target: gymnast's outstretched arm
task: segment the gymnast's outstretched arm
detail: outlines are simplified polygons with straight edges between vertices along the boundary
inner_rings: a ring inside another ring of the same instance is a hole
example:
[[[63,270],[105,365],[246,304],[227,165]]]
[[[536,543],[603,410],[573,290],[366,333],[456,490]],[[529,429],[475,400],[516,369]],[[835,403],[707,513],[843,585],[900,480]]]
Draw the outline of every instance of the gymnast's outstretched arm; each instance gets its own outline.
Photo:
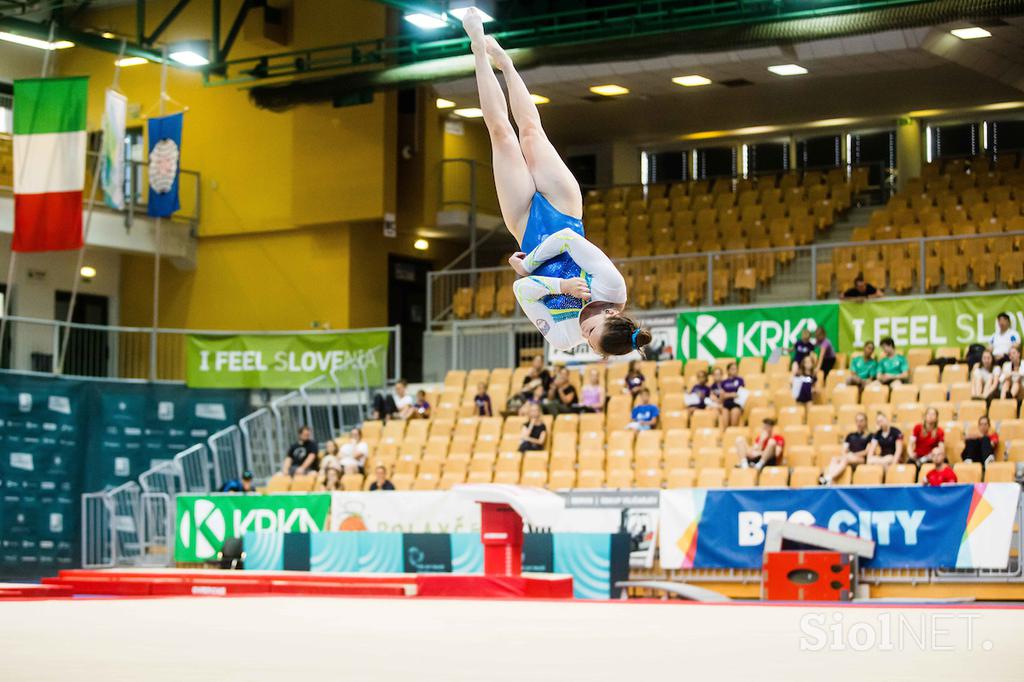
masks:
[[[620,272],[604,252],[573,230],[566,228],[548,237],[530,253],[522,257],[522,265],[525,272],[531,273],[543,263],[563,253],[567,253],[580,268],[591,276],[590,289],[592,300],[622,304],[626,303],[627,295],[625,282]]]

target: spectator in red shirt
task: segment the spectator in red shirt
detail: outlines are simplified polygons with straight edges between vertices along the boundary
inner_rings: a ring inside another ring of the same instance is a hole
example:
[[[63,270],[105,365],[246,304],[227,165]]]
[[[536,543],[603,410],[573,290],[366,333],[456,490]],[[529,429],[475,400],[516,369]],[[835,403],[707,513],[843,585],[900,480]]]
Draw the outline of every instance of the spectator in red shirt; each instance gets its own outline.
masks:
[[[760,470],[765,466],[781,464],[784,446],[783,436],[772,433],[777,420],[770,418],[765,418],[762,424],[762,429],[752,443],[748,444],[742,436],[737,438],[736,445],[739,460],[738,465],[742,468],[753,467]]]
[[[995,454],[998,448],[999,438],[997,434],[991,430],[991,424],[988,416],[981,416],[978,421],[977,427],[972,429],[968,434],[962,456],[963,461],[974,461],[984,465],[995,460]]]
[[[935,468],[928,472],[926,476],[926,485],[935,487],[959,482],[952,468],[946,463],[944,451],[940,451],[933,455],[935,464]]]
[[[908,449],[918,463],[935,461],[936,455],[945,455],[944,432],[939,425],[938,411],[931,407],[926,410],[922,423],[914,425]]]

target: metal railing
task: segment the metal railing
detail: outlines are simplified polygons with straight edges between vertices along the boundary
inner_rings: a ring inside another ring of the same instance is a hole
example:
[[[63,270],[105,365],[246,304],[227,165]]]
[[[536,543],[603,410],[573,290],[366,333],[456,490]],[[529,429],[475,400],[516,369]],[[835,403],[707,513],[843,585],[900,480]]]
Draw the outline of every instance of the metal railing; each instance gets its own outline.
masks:
[[[958,291],[977,286],[978,273],[985,272],[984,288],[1008,288],[996,269],[998,256],[1011,252],[1024,256],[1020,249],[1024,244],[1024,231],[1015,231],[881,240],[853,241],[753,249],[741,249],[612,259],[628,279],[633,278],[630,300],[635,302],[644,277],[653,276],[648,309],[654,311],[690,307],[714,307],[761,301],[782,302],[835,298],[849,287],[858,272],[864,272],[872,284],[889,294],[916,295]],[[428,324],[434,328],[452,323],[452,304],[459,289],[473,288],[482,274],[492,273],[497,282],[510,271],[507,267],[485,268],[428,272]],[[958,256],[970,260],[964,272],[954,271],[945,262]],[[748,269],[753,271],[749,287],[737,288],[737,273]],[[666,277],[679,279],[672,292],[662,298],[661,290]],[[900,267],[891,268],[894,258]]]
[[[381,331],[389,331],[389,357],[378,360],[388,368],[384,375],[392,381],[399,379],[401,371],[400,326],[362,329],[338,330],[258,331],[234,330],[197,330],[166,328],[137,327],[72,323],[11,315],[7,319],[7,337],[0,348],[0,368],[28,372],[55,373],[64,334],[70,333],[63,374],[69,376],[180,382],[186,379],[187,336],[192,335],[223,337],[238,335],[256,336],[345,334]]]

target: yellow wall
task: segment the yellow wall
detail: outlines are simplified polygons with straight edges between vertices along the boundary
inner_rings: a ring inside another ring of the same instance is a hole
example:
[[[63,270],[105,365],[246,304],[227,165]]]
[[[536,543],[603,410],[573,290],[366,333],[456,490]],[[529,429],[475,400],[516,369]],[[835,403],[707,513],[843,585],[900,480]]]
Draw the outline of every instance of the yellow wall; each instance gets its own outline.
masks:
[[[443,136],[443,159],[474,159],[477,163],[476,187],[478,211],[492,215],[499,215],[498,203],[493,179],[491,147],[487,130],[481,120],[468,120],[455,118],[455,123],[462,123],[463,134],[459,135],[444,131]],[[444,173],[444,195],[448,201],[469,201],[469,173],[467,165],[448,163]],[[444,123],[442,118],[441,125],[443,131]]]

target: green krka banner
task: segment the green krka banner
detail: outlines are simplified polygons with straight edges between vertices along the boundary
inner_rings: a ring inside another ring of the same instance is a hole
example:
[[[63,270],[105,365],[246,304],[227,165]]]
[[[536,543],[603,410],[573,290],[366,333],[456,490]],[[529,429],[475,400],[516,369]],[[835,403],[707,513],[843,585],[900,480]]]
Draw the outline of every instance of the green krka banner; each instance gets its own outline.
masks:
[[[681,313],[678,319],[679,334],[678,357],[682,359],[702,359],[709,360],[726,357],[768,357],[778,347],[792,347],[804,329],[815,330],[820,324],[834,343],[838,335],[838,306],[835,302],[820,304],[782,306],[723,310],[709,310]]]

